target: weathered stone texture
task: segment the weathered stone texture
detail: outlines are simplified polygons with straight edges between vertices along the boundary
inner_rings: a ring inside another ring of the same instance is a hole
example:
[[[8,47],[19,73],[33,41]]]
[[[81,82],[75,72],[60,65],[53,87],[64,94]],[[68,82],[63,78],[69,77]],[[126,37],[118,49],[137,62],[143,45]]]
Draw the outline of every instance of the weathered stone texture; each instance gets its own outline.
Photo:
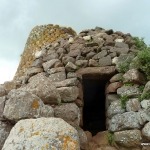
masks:
[[[126,130],[124,131],[115,132],[114,135],[114,141],[120,145],[123,146],[130,148],[131,147],[135,147],[140,146],[142,140],[141,131],[139,130]]]
[[[9,98],[6,102],[4,109],[3,116],[9,120],[14,121],[16,121],[27,118],[33,118],[46,117],[50,117],[54,116],[54,112],[52,107],[44,105],[44,104],[40,98],[35,95],[32,94],[22,89],[18,89],[16,90],[12,90],[9,94],[8,96]]]
[[[3,113],[5,104],[6,98],[5,96],[1,97],[0,98],[0,120],[3,120]]]
[[[68,104],[63,104],[55,107],[54,110],[55,117],[61,118],[67,122],[69,123],[73,123],[77,125],[79,125],[80,121],[80,113],[79,109],[77,105],[73,103],[66,103]]]
[[[0,149],[2,149],[4,143],[7,138],[12,127],[10,124],[0,121]]]
[[[32,63],[35,59],[35,58],[39,57],[40,54],[37,54],[40,50],[42,46],[52,43],[58,40],[58,39],[66,37],[68,35],[73,35],[73,37],[76,33],[71,28],[59,27],[58,25],[54,25],[51,24],[47,25],[37,26],[33,28],[29,36],[26,44],[25,47],[23,54],[22,54],[20,63],[16,73],[15,78],[22,76],[23,76],[27,69],[28,68],[30,67]]]
[[[29,79],[29,83],[26,85],[25,85],[24,89],[36,95],[40,98],[41,98],[42,101],[47,104],[59,104],[61,102],[61,98],[56,88],[51,82],[49,79],[49,78],[42,74],[38,74],[34,76]]]
[[[57,88],[58,91],[61,97],[62,102],[72,102],[76,100],[79,94],[79,89],[75,86],[71,86],[73,87],[63,87]]]
[[[2,149],[3,150],[8,150],[12,149],[14,150],[21,149],[19,150],[27,149],[42,150],[40,149],[50,150],[48,149],[73,150],[78,150],[80,149],[78,133],[77,132],[74,128],[61,119],[59,118],[40,118],[38,119],[28,119],[19,121],[13,128],[10,133]]]

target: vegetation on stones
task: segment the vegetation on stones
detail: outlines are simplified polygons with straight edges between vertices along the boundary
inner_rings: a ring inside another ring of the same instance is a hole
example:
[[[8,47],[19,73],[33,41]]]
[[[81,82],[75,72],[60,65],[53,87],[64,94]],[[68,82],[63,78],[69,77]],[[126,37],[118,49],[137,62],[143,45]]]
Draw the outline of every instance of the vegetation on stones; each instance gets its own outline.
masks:
[[[115,141],[114,140],[114,134],[112,132],[108,132],[107,137],[108,141],[110,145],[114,145]]]
[[[122,96],[120,98],[121,102],[121,106],[124,110],[126,107],[126,103],[129,99],[127,95]]]
[[[149,81],[150,79],[150,47],[148,46],[144,43],[144,39],[142,38],[134,37],[133,39],[135,43],[136,48],[139,50],[136,55],[136,59],[131,60],[131,61],[129,60],[119,64],[119,72],[123,72],[123,73],[127,72],[130,68],[130,64],[132,63],[132,68],[136,68],[137,69],[141,72],[143,72],[146,76]]]
[[[126,86],[133,86],[134,84],[135,83],[128,82],[123,84]]]
[[[148,80],[150,80],[150,47],[148,47],[144,49],[143,50],[138,52],[137,56],[138,60],[137,58],[138,64],[138,66],[139,70],[145,74]]]
[[[144,41],[144,38],[134,37],[133,38],[133,39],[135,43],[136,48],[139,50],[144,50],[142,49],[147,47],[147,46]]]
[[[142,86],[139,86],[139,89],[141,93],[142,93],[144,89],[144,85],[140,85]]]
[[[118,69],[119,67],[119,72],[125,73],[126,72],[129,70],[130,61],[126,62],[123,62],[119,64]]]
[[[141,101],[145,99],[150,99],[150,93],[148,92],[144,93],[143,93],[140,98],[140,102]]]
[[[135,41],[135,45],[139,51],[138,50],[137,57],[137,58],[135,62],[133,62],[135,67],[145,74],[148,80],[150,79],[150,47],[148,46],[144,43],[144,39],[142,38],[134,37],[133,40]]]

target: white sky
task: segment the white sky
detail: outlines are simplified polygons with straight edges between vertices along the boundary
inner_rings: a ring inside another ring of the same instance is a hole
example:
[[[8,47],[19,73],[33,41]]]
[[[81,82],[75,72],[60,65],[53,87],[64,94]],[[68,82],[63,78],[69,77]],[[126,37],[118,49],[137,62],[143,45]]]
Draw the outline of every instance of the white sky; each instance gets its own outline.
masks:
[[[150,44],[150,0],[73,0],[12,0],[0,0],[0,73],[0,83],[7,81],[12,79],[19,63],[20,56],[23,51],[29,33],[34,26],[39,25],[52,23],[53,24],[58,24],[64,26],[70,26],[78,32],[84,29],[94,28],[97,26],[102,27],[106,29],[112,29],[126,33],[130,33],[135,36],[144,37],[146,42],[146,43]]]

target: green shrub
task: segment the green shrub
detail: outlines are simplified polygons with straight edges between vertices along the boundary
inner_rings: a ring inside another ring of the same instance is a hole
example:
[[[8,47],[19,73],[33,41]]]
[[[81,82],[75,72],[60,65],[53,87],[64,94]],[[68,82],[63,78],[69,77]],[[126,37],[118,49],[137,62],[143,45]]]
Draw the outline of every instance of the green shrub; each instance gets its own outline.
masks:
[[[139,70],[145,74],[148,80],[150,80],[150,48],[147,48],[143,50],[138,52],[137,57],[138,64],[139,66],[138,65]]]
[[[129,64],[131,63],[127,62],[123,62],[119,64],[118,67],[119,72],[124,73],[128,71],[129,69]]]
[[[148,92],[144,93],[143,93],[140,98],[141,101],[145,99],[150,99],[150,93]]]
[[[134,43],[135,41],[135,46],[136,46],[138,50],[142,50],[146,48],[147,46],[144,41],[144,38],[134,37],[133,36]]]

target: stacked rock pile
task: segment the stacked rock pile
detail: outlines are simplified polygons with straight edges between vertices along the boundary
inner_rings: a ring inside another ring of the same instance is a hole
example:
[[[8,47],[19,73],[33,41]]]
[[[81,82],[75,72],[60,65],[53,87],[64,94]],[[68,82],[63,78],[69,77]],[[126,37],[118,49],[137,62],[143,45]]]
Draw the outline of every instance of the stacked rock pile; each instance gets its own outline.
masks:
[[[19,66],[15,80],[6,82],[0,86],[0,136],[4,138],[0,138],[0,147],[2,150],[17,149],[43,149],[51,149],[74,150],[83,149],[87,150],[106,149],[117,149],[109,145],[108,140],[106,143],[106,134],[111,133],[116,147],[120,149],[142,149],[140,144],[143,142],[149,142],[150,138],[150,99],[145,99],[139,100],[139,96],[143,95],[147,92],[150,92],[150,81],[147,81],[144,74],[137,69],[130,66],[129,70],[125,72],[121,72],[120,64],[129,63],[136,57],[137,49],[134,40],[130,34],[124,34],[121,32],[115,32],[112,30],[107,30],[97,27],[95,29],[85,30],[75,36],[71,29],[71,34],[65,34],[65,38],[60,38],[54,41],[48,38],[46,39],[48,43],[38,46],[38,50],[34,49],[30,43],[34,38],[34,34],[31,34],[29,38],[21,62],[27,61],[29,52],[33,54],[29,65],[20,68]],[[82,77],[87,75],[98,76],[108,80],[108,84],[106,88],[106,115],[107,128],[108,130],[105,135],[102,133],[98,133],[93,139],[89,132],[84,132],[82,128],[82,112],[84,105],[82,82]],[[40,34],[39,41],[44,43],[45,39]],[[104,143],[100,142],[103,134],[105,138]],[[44,35],[49,34],[49,30],[44,30]],[[18,74],[23,68],[25,69],[23,74]],[[34,41],[38,43],[37,39]],[[141,86],[143,87],[141,91]]]

